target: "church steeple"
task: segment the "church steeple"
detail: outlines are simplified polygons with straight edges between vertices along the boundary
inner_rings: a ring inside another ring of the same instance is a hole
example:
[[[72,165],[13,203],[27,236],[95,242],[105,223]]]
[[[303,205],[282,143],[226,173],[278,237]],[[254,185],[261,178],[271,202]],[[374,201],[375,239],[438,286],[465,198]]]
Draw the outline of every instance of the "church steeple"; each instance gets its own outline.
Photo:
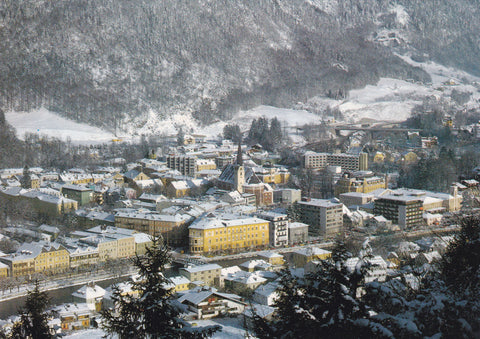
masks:
[[[237,155],[237,159],[236,163],[234,167],[234,189],[241,193],[243,193],[243,186],[245,183],[245,171],[243,165],[243,156],[241,146],[241,140],[239,140]]]

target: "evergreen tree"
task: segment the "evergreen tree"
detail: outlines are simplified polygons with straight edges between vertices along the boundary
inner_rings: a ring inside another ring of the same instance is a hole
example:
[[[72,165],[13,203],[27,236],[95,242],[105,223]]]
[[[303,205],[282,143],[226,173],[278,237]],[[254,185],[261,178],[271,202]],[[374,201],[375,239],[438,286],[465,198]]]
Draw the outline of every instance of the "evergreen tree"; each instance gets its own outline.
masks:
[[[6,120],[5,117],[4,111],[0,108],[0,125],[5,125]]]
[[[278,148],[281,144],[282,143],[283,135],[281,124],[279,120],[275,117],[271,120],[270,124],[270,128],[269,130],[268,141],[266,147],[269,150],[274,150]]]
[[[365,305],[358,296],[358,289],[362,284],[367,271],[370,266],[367,260],[361,259],[354,270],[350,271],[345,264],[350,255],[346,250],[343,242],[339,241],[332,253],[332,259],[320,261],[317,271],[306,276],[303,281],[293,277],[288,270],[283,272],[278,298],[275,305],[277,310],[272,321],[266,321],[258,316],[254,317],[254,330],[256,335],[261,338],[299,338],[376,337],[376,338],[389,337],[392,333],[379,323],[372,321]]]
[[[183,129],[181,126],[177,134],[177,145],[179,146],[183,146],[185,141],[185,135],[183,131]]]
[[[480,215],[466,215],[458,221],[461,228],[460,232],[456,235],[454,240],[449,245],[446,252],[442,258],[441,265],[441,276],[451,290],[456,293],[464,293],[480,295]]]
[[[223,135],[224,139],[232,140],[233,142],[238,143],[242,138],[242,134],[240,128],[237,124],[233,124],[235,125],[226,125],[223,130]]]
[[[13,326],[10,338],[15,339],[25,338],[36,339],[41,339],[52,338],[48,324],[48,319],[49,315],[46,311],[49,301],[47,293],[40,291],[38,279],[36,280],[34,289],[28,292],[25,304],[21,310],[20,308],[20,321]]]
[[[29,168],[26,164],[23,170],[23,174],[21,180],[21,187],[26,189],[31,188],[31,177],[30,173]]]
[[[103,311],[102,315],[104,320],[102,326],[108,335],[118,335],[119,339],[133,338],[207,338],[220,329],[217,325],[193,329],[190,325],[179,317],[181,308],[172,301],[170,290],[165,286],[171,282],[162,273],[167,265],[171,260],[167,247],[154,238],[153,245],[147,249],[145,256],[134,258],[134,264],[138,268],[140,279],[132,284],[132,290],[139,291],[140,296],[123,295],[121,289],[115,288],[112,299],[116,308]]]
[[[419,287],[414,290],[409,288],[404,277],[384,283],[373,282],[366,285],[366,293],[364,300],[376,314],[373,318],[380,322],[389,328],[396,338],[423,338],[427,337],[448,338],[472,338],[477,337],[480,330],[480,288],[479,284],[480,266],[480,220],[479,215],[463,217],[460,221],[461,230],[450,245],[442,259],[438,270],[434,270],[424,277]]]

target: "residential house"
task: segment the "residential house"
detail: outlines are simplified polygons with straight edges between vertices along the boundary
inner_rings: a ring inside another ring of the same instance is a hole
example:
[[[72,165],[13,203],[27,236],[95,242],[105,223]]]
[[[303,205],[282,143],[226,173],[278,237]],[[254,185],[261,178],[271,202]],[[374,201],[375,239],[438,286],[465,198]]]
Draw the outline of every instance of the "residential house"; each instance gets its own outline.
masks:
[[[90,310],[96,312],[100,312],[102,308],[102,301],[104,296],[106,292],[103,288],[97,285],[92,282],[87,283],[89,284],[83,286],[72,294],[74,302],[79,303],[86,303]]]
[[[263,278],[256,272],[239,271],[228,275],[224,277],[224,282],[225,288],[233,291],[240,292],[248,290],[254,290],[263,284],[267,282],[267,279]]]
[[[182,292],[187,290],[191,287],[190,286],[191,281],[184,276],[176,276],[169,278],[169,279],[174,287],[174,291],[177,292]]]
[[[194,314],[194,319],[208,319],[223,315],[234,314],[238,314],[242,313],[247,305],[240,297],[232,294],[222,293],[210,290],[201,289],[197,291],[192,291],[184,294],[177,300],[181,303],[187,306],[188,310]]]
[[[327,259],[331,257],[331,252],[317,247],[305,247],[292,252],[291,261],[293,265],[297,268],[304,267],[307,262],[314,260],[323,260]]]
[[[254,301],[262,305],[272,306],[274,305],[276,300],[279,296],[278,291],[277,293],[278,286],[279,288],[278,283],[274,282],[270,282],[270,283],[265,284],[258,287],[255,291],[253,295],[253,301]]]
[[[88,329],[91,324],[92,313],[90,309],[87,304],[83,303],[79,303],[75,304],[65,304],[55,308],[54,311],[59,316],[61,323],[61,327],[63,331],[71,331],[75,330]]]
[[[283,255],[280,254],[275,252],[267,251],[269,252],[260,252],[258,256],[262,259],[271,264],[272,265],[277,266],[284,265],[285,261],[284,260]]]
[[[221,270],[221,266],[214,264],[208,264],[204,265],[194,266],[192,267],[180,268],[180,274],[184,276],[189,280],[193,282],[194,281],[201,281],[210,286],[212,286],[219,283]]]

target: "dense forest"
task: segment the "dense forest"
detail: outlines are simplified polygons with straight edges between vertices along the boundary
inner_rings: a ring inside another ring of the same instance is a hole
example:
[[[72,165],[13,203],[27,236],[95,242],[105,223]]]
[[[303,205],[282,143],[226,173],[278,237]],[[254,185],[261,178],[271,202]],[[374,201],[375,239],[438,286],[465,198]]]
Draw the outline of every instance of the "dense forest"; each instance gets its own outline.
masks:
[[[137,116],[139,124],[150,110],[162,116],[180,112],[190,112],[203,123],[228,117],[237,110],[267,104],[287,107],[314,95],[343,96],[349,89],[376,82],[381,75],[429,82],[429,76],[422,71],[406,64],[392,53],[391,47],[377,41],[386,29],[390,36],[399,36],[397,49],[416,47],[420,58],[426,53],[434,58],[478,71],[476,64],[468,60],[479,44],[474,43],[479,32],[476,6],[465,0],[453,3],[445,1],[423,4],[408,0],[400,1],[408,15],[407,23],[389,1],[349,1],[261,0],[212,1],[80,0],[49,1],[37,0],[8,0],[0,2],[0,104],[6,110],[28,110],[42,106],[74,119],[85,121],[113,130]],[[462,58],[455,54],[462,46]]]

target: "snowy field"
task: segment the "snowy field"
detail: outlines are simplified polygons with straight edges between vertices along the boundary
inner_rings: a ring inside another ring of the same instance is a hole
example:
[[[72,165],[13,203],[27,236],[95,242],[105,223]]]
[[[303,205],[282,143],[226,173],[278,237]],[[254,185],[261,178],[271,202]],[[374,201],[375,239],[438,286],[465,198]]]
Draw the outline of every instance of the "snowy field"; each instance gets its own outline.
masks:
[[[193,323],[200,327],[202,326],[219,325],[222,327],[222,331],[217,333],[212,336],[213,339],[242,339],[246,338],[246,332],[243,326],[243,320],[241,316],[237,318],[231,318],[215,319],[215,321],[207,320],[200,320],[192,322]],[[66,339],[101,339],[106,334],[100,329],[90,329],[73,333],[64,337]],[[117,337],[112,337],[115,339]]]
[[[9,112],[5,113],[5,117],[8,123],[12,125],[16,130],[16,136],[23,140],[25,133],[37,133],[41,135],[45,135],[58,138],[65,141],[70,138],[73,143],[90,144],[94,144],[108,142],[115,138],[113,134],[96,127],[83,123],[79,123],[62,117],[44,108],[30,112]]]
[[[207,135],[214,136],[223,133],[223,127],[228,124],[239,124],[241,131],[247,131],[250,127],[252,120],[262,117],[266,117],[267,119],[271,119],[275,117],[281,122],[282,126],[285,124],[288,126],[301,126],[310,123],[320,123],[321,119],[322,118],[310,112],[303,110],[298,110],[283,108],[279,108],[271,106],[266,106],[262,105],[247,111],[240,111],[231,119],[227,121],[218,122],[199,130],[199,132]]]
[[[419,84],[412,82],[389,78],[381,78],[377,84],[364,87],[360,89],[351,90],[345,100],[334,100],[324,97],[314,97],[308,100],[306,107],[311,106],[316,107],[318,112],[324,110],[328,107],[337,108],[343,113],[346,122],[351,123],[359,122],[363,119],[394,122],[404,121],[409,117],[411,109],[427,96],[446,97],[455,89],[459,91],[472,93],[470,100],[466,105],[467,108],[480,108],[480,93],[473,83],[480,83],[480,78],[456,69],[450,68],[431,62],[420,63],[413,61],[409,56],[399,56],[406,62],[414,66],[422,68],[432,76],[432,84]],[[247,111],[241,111],[237,113],[228,121],[218,121],[206,127],[201,127],[192,117],[190,113],[176,113],[163,120],[153,111],[148,112],[145,117],[132,119],[123,121],[126,136],[122,137],[123,140],[130,140],[143,134],[148,135],[162,134],[175,135],[181,126],[186,133],[197,133],[215,137],[222,134],[224,126],[228,124],[238,124],[242,131],[248,131],[252,120],[261,117],[265,117],[269,119],[276,117],[281,121],[282,126],[291,127],[301,126],[310,123],[319,123],[323,118],[306,110],[296,109],[280,108],[269,106],[259,106]],[[56,137],[66,141],[68,136],[73,143],[82,144],[94,144],[108,142],[115,138],[113,134],[96,127],[63,118],[45,109],[40,109],[29,113],[21,112],[6,112],[6,120],[16,129],[18,138],[23,138],[26,132]],[[294,142],[302,142],[301,137],[291,133]],[[445,81],[453,80],[454,85],[444,85]]]

